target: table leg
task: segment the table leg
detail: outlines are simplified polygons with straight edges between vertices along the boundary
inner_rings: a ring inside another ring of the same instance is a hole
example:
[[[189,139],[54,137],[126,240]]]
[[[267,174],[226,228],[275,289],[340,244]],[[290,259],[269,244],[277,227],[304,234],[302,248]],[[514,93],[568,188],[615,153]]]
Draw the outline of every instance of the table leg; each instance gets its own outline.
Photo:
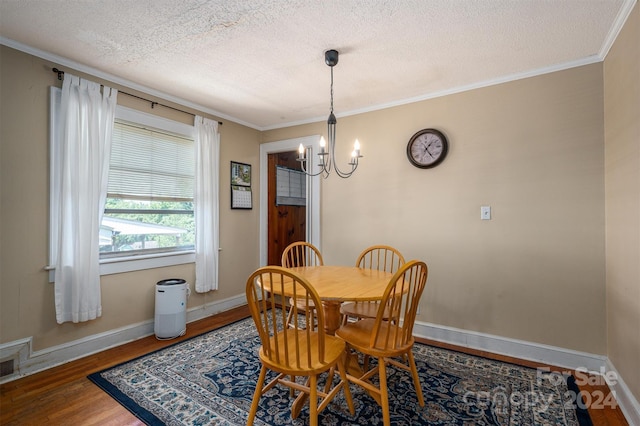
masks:
[[[322,301],[323,308],[325,317],[325,332],[330,335],[335,335],[336,330],[340,327],[340,310],[341,302],[337,301],[330,301]]]

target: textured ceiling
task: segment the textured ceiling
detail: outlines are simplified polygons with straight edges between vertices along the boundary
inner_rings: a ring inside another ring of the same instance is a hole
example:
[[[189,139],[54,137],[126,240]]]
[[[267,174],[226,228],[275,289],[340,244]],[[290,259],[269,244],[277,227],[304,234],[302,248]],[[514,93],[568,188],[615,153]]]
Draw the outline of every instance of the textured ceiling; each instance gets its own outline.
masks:
[[[335,111],[337,116],[399,104],[548,71],[602,60],[636,0],[233,0],[0,0],[0,31],[1,43],[52,58],[63,59],[66,64],[139,87],[200,107],[223,118],[262,129],[327,119],[329,104],[330,69],[324,62],[324,51],[332,48],[340,51],[340,60],[334,71]]]

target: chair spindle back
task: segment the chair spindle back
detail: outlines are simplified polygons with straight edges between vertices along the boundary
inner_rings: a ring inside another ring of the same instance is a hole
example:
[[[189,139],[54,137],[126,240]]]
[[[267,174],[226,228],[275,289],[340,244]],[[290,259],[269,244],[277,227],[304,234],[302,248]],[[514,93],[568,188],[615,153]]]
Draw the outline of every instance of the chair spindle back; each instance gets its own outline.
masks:
[[[366,248],[359,256],[356,262],[356,266],[360,268],[377,270],[394,273],[405,263],[405,260],[401,253],[396,249],[387,245],[376,245]]]
[[[406,263],[395,273],[385,291],[375,320],[374,331],[371,336],[370,346],[386,350],[397,349],[413,344],[414,339],[412,333],[420,299],[426,284],[428,269],[426,263],[419,261],[413,260]]]
[[[311,244],[303,241],[298,241],[291,244],[285,248],[282,255],[281,262],[282,266],[286,268],[306,266],[323,266],[323,258],[318,248]]]
[[[319,361],[323,363],[325,339],[324,324],[324,314],[322,310],[318,310],[314,316],[312,306],[319,306],[321,302],[317,293],[307,280],[290,270],[277,266],[268,266],[259,269],[252,274],[247,281],[246,294],[251,314],[259,333],[264,355],[275,363],[295,369],[308,368],[311,364],[311,353],[321,354]],[[277,294],[288,294],[295,301],[290,308],[294,311],[294,315],[303,314],[307,324],[315,319],[317,326],[316,331],[309,327],[303,328],[298,324],[302,321],[294,321],[287,326],[287,311],[281,308],[281,301]],[[318,339],[311,338],[311,334],[318,335]]]

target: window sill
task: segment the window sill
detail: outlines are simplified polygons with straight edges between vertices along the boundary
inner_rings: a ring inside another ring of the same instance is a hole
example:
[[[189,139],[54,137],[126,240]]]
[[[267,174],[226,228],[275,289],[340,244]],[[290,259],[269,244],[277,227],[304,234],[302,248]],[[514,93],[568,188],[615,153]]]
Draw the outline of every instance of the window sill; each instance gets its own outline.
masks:
[[[100,276],[140,270],[171,266],[195,262],[195,251],[179,251],[181,252],[161,253],[104,259],[100,261]]]
[[[100,276],[136,271],[177,265],[191,263],[195,263],[195,251],[185,251],[165,253],[160,253],[103,259],[100,262]],[[46,267],[49,273],[49,282],[53,283],[55,280],[55,269],[50,267]]]

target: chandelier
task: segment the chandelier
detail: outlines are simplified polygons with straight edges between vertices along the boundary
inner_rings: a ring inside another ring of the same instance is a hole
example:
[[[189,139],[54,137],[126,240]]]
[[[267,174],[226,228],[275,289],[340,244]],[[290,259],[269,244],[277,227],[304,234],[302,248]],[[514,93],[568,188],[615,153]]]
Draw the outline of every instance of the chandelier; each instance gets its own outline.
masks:
[[[316,176],[322,174],[324,178],[328,177],[333,168],[337,175],[342,178],[348,178],[354,173],[358,165],[359,158],[363,158],[360,152],[360,144],[356,138],[349,163],[350,171],[344,171],[339,168],[335,158],[336,130],[337,121],[333,109],[333,67],[338,63],[339,55],[338,51],[334,50],[327,50],[325,53],[325,63],[330,67],[331,71],[330,102],[330,113],[327,122],[328,136],[329,142],[327,147],[325,139],[321,136],[318,157],[318,166],[320,170],[316,173],[312,173],[308,168],[306,164],[307,159],[305,157],[306,149],[301,143],[299,147],[297,161],[301,162],[301,168],[303,172],[310,176]]]

